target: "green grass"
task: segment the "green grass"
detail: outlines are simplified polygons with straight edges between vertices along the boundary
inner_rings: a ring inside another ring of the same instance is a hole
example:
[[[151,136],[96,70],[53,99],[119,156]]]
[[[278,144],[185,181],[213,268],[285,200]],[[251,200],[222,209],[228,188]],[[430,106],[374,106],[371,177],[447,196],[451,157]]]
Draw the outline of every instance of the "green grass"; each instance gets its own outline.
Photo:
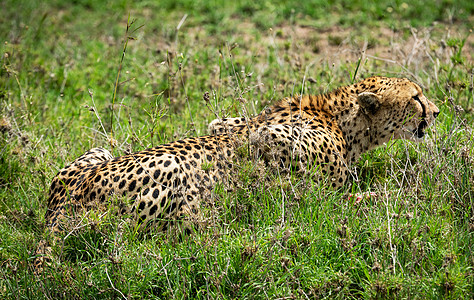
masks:
[[[0,2],[0,294],[0,298],[140,298],[394,298],[472,298],[474,294],[474,233],[473,48],[472,30],[474,10],[472,1],[326,1],[187,1],[4,1]],[[317,94],[372,74],[416,79],[442,112],[424,143],[395,142],[365,154],[355,167],[357,177],[343,191],[331,191],[323,184],[301,175],[278,175],[244,158],[231,187],[219,186],[203,208],[209,221],[207,229],[185,238],[153,232],[137,233],[133,225],[115,215],[92,213],[54,249],[57,259],[41,277],[35,277],[31,268],[38,242],[45,238],[44,221],[49,183],[57,171],[91,147],[104,147],[119,155],[188,136],[205,135],[207,124],[217,116],[254,114],[283,97],[298,93]],[[349,193],[372,191],[378,196],[357,203],[348,197]],[[202,98],[208,93],[209,103]]]

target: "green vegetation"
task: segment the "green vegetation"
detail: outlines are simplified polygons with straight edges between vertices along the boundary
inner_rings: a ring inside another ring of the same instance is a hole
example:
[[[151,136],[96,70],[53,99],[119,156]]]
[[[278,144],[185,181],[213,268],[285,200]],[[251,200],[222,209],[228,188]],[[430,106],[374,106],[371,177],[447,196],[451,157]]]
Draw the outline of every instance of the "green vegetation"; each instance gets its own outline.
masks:
[[[38,298],[227,298],[312,298],[474,298],[474,230],[473,45],[474,1],[299,1],[227,1],[221,0],[107,1],[84,0],[66,1],[30,1],[0,0],[0,299]],[[32,263],[38,242],[45,238],[44,223],[49,183],[58,170],[91,147],[106,147],[117,156],[188,136],[205,135],[207,123],[216,117],[254,114],[282,97],[298,93],[317,94],[372,74],[405,77],[418,81],[442,113],[422,144],[398,141],[366,154],[355,167],[357,176],[343,191],[333,191],[303,175],[278,175],[244,157],[232,188],[219,186],[204,207],[209,220],[208,229],[185,238],[155,232],[137,233],[131,224],[113,214],[91,214],[64,236],[64,244],[55,246],[56,261],[39,278],[33,274]],[[373,191],[378,196],[357,201],[349,193]]]

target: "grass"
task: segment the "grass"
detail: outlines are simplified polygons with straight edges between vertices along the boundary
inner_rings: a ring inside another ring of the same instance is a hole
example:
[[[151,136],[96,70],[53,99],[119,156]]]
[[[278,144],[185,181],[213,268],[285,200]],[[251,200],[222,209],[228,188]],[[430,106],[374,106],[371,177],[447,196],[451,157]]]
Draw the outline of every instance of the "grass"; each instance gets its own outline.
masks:
[[[364,1],[235,1],[140,1],[1,1],[0,54],[0,298],[386,298],[472,298],[474,293],[473,254],[474,209],[473,200],[473,67],[473,1],[380,1],[375,4]],[[181,138],[206,134],[207,124],[217,116],[254,114],[283,97],[298,93],[318,94],[372,74],[405,77],[417,80],[442,111],[424,143],[395,142],[365,154],[355,167],[358,180],[351,181],[343,191],[331,191],[323,184],[301,175],[278,175],[244,157],[232,187],[219,186],[203,208],[209,220],[208,229],[183,239],[155,232],[137,233],[131,224],[113,214],[92,213],[54,249],[59,261],[41,277],[34,277],[31,265],[38,242],[44,238],[44,221],[49,183],[59,169],[90,148],[102,146],[119,155]],[[377,196],[357,202],[348,193],[374,191]]]

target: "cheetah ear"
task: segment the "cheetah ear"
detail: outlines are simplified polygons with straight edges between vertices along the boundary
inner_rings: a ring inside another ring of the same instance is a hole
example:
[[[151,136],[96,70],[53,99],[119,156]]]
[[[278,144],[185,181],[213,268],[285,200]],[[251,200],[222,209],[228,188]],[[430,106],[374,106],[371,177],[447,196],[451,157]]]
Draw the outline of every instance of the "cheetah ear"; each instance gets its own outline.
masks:
[[[380,97],[376,94],[371,92],[363,92],[358,95],[358,101],[363,110],[366,114],[374,114],[378,111],[381,101]]]

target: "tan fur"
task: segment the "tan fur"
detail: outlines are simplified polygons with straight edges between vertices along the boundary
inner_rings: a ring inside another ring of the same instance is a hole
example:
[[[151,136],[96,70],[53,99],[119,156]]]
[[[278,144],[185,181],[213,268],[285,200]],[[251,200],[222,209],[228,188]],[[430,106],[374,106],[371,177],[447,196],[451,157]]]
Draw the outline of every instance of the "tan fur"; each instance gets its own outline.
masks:
[[[420,87],[416,84],[407,79],[379,77],[371,77],[350,86],[340,88],[328,94],[316,96],[299,96],[285,99],[253,118],[245,120],[245,118],[217,119],[209,123],[209,131],[214,134],[228,132],[244,135],[249,131],[268,130],[275,134],[275,141],[284,142],[285,147],[298,143],[299,147],[304,147],[310,163],[321,166],[323,172],[328,174],[333,187],[338,187],[345,182],[348,172],[348,167],[355,162],[365,152],[394,139],[406,139],[418,141],[423,137],[425,128],[432,124],[439,112],[438,107],[424,96]],[[298,141],[293,137],[294,127],[300,131]]]
[[[392,139],[401,138],[419,140],[424,134],[423,129],[434,121],[439,111],[437,107],[424,96],[418,85],[406,79],[371,77],[351,86],[343,87],[325,95],[286,98],[252,119],[238,118],[215,120],[208,125],[212,135],[186,139],[120,157],[113,158],[107,150],[96,148],[89,151],[59,172],[54,178],[51,184],[46,221],[50,229],[55,232],[60,230],[60,224],[75,213],[92,208],[105,207],[115,196],[129,199],[123,206],[120,213],[130,215],[137,221],[141,228],[153,226],[164,230],[176,221],[191,222],[200,219],[200,206],[205,194],[211,192],[216,183],[224,180],[234,162],[234,150],[254,134],[265,139],[270,147],[260,147],[264,160],[275,160],[283,166],[288,166],[297,160],[303,160],[311,167],[320,168],[329,178],[333,188],[340,187],[346,180],[349,166],[363,153]],[[213,165],[209,170],[203,170],[204,163]]]

